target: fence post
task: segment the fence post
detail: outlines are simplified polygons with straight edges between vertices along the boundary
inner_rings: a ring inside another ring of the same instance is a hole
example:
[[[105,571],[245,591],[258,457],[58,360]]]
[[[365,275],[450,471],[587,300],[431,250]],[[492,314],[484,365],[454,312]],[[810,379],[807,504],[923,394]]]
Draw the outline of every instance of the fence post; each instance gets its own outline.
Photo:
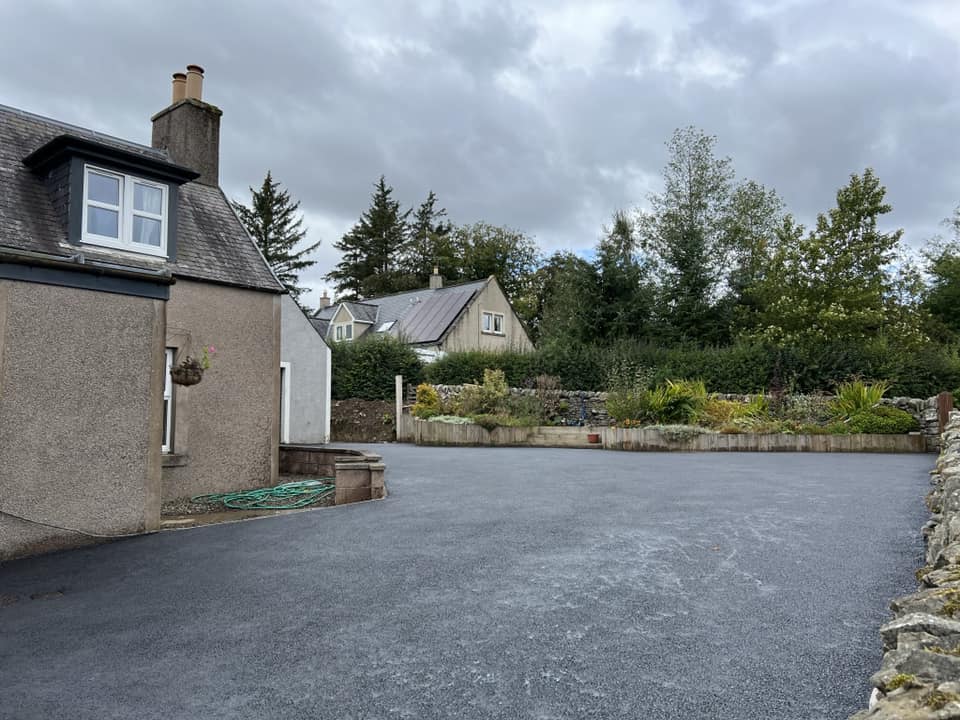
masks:
[[[949,420],[949,416],[954,406],[952,393],[945,391],[937,395],[937,406],[938,428],[939,434],[943,433]]]
[[[403,399],[403,375],[395,375],[395,435],[398,442],[404,441],[406,438],[402,437],[402,421]]]

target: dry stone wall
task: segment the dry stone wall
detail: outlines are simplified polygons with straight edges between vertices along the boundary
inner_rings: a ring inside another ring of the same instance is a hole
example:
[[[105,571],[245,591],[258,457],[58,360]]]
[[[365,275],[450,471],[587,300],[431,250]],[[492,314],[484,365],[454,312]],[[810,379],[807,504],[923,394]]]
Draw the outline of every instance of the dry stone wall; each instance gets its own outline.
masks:
[[[868,709],[855,714],[850,720],[941,720],[960,717],[960,412],[953,412],[941,440],[941,452],[931,477],[933,488],[926,500],[932,516],[923,529],[926,545],[926,566],[917,572],[919,584],[917,592],[894,600],[890,605],[895,617],[880,629],[884,652],[881,669],[870,679],[875,688]]]

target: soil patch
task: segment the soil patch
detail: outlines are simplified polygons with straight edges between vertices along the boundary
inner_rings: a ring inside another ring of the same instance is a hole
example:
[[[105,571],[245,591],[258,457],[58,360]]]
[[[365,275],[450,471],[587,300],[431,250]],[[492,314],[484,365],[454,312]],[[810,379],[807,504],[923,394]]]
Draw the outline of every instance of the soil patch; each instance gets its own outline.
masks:
[[[335,442],[391,442],[395,440],[395,408],[392,402],[376,400],[347,399],[333,402],[331,416],[331,439]]]

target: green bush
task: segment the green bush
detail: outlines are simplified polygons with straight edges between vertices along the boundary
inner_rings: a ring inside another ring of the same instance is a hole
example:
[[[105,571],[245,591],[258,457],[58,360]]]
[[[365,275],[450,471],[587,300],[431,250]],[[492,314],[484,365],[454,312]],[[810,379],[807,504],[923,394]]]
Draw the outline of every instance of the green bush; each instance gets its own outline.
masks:
[[[696,421],[705,408],[709,399],[703,381],[676,381],[668,380],[652,389],[631,388],[608,392],[606,407],[610,417],[619,422],[638,420],[644,422],[663,424],[689,424]]]
[[[919,430],[919,422],[909,413],[894,407],[884,406],[878,406],[867,410],[855,413],[844,423],[850,433],[887,434],[902,434]]]
[[[421,419],[428,419],[441,413],[440,403],[440,399],[439,395],[434,387],[426,383],[422,383],[416,387],[416,401],[411,410],[411,414]]]
[[[385,400],[393,400],[395,393],[395,375],[403,375],[405,383],[418,383],[422,381],[423,367],[419,358],[410,347],[391,337],[384,336],[352,342],[334,343],[331,348],[332,356],[332,399],[339,400],[351,398]]]
[[[837,389],[836,395],[831,404],[831,408],[837,418],[846,420],[855,415],[868,412],[878,406],[889,387],[889,383],[883,381],[872,383],[867,383],[861,380],[857,380],[841,384]]]

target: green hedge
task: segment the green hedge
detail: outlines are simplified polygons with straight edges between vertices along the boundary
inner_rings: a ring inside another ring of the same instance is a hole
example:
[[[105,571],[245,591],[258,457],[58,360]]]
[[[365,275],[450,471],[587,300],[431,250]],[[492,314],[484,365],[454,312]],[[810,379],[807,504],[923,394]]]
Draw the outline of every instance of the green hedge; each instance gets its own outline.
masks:
[[[423,365],[414,350],[391,337],[385,336],[367,340],[363,339],[355,342],[332,343],[332,381],[331,396],[337,400],[356,398],[374,400],[393,400],[395,391],[395,375],[403,375],[405,383],[420,383],[423,377]]]
[[[868,380],[888,380],[892,386],[887,396],[929,397],[943,390],[960,386],[960,358],[955,348],[933,345],[918,349],[897,348],[880,339],[859,346],[826,344],[810,348],[774,348],[766,345],[745,343],[724,347],[666,347],[627,342],[607,347],[586,346],[546,347],[529,354],[480,352],[476,351],[452,353],[424,368],[427,380],[436,384],[458,384],[478,381],[487,367],[504,370],[509,386],[520,387],[531,384],[533,378],[542,373],[559,376],[564,388],[580,390],[606,390],[612,370],[629,377],[637,369],[646,368],[649,381],[656,385],[668,379],[702,379],[711,392],[750,394],[769,389],[775,381],[793,393],[832,392],[839,383],[858,376]]]

